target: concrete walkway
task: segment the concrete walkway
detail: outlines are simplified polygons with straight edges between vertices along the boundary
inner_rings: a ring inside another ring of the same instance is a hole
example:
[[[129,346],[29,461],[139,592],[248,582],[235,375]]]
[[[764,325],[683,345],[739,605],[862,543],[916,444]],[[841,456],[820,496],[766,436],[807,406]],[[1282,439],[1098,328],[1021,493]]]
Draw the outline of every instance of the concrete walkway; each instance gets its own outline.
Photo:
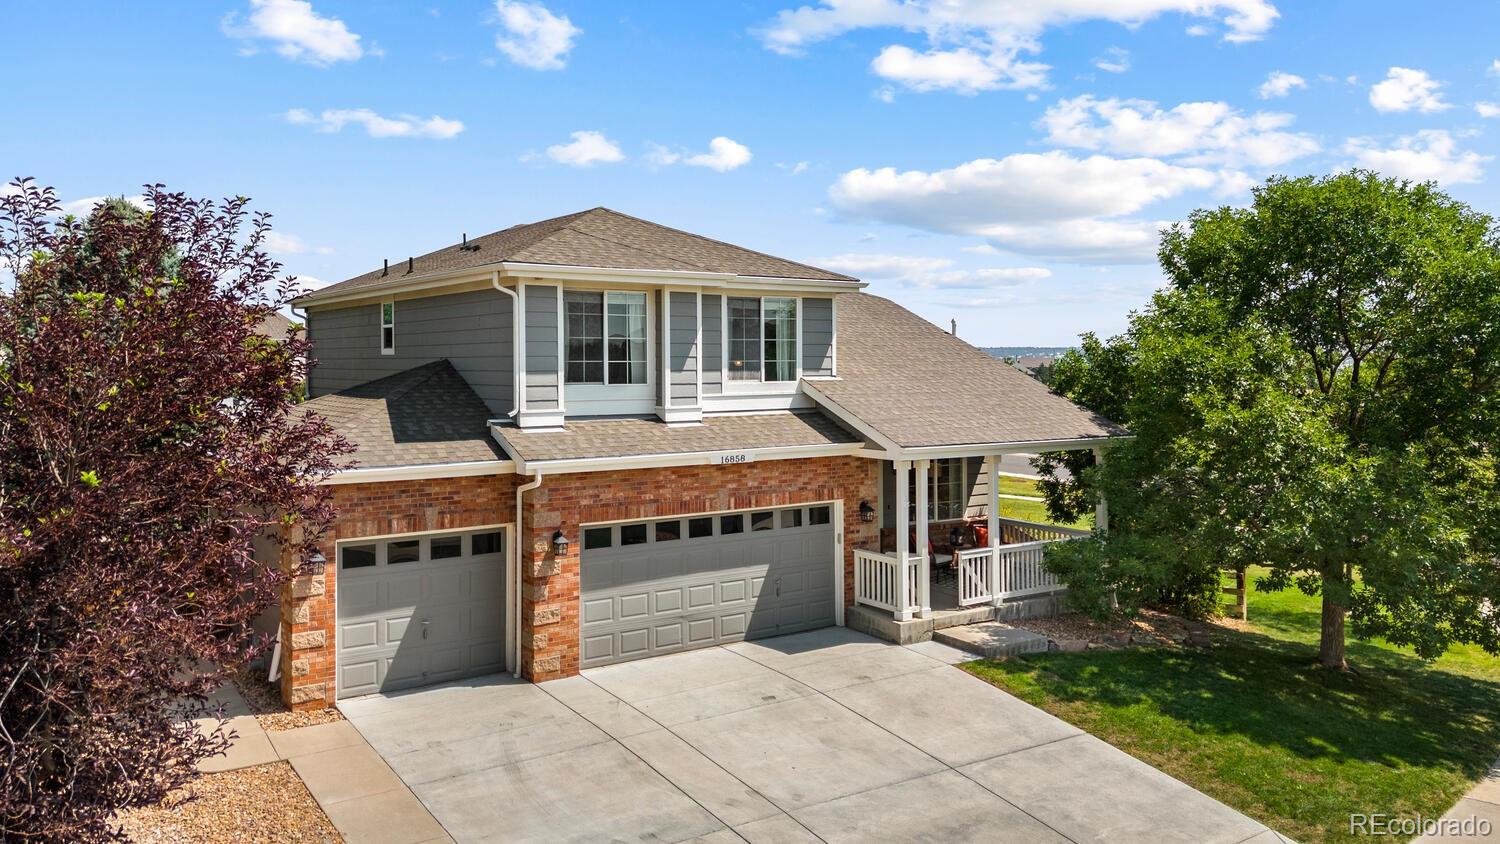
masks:
[[[281,731],[265,731],[236,689],[230,684],[216,693],[215,699],[224,704],[229,728],[238,734],[226,754],[201,761],[198,769],[207,774],[287,760],[347,844],[425,844],[452,841],[439,824],[348,720]],[[199,728],[212,727],[214,719],[198,719]]]
[[[1283,840],[1259,823],[953,666],[970,656],[936,642],[900,647],[837,627],[776,639],[746,642],[591,670],[579,677],[536,685],[499,677],[465,681],[421,691],[345,701],[340,708],[457,841],[808,841],[1191,842],[1195,844],[1269,844]]]
[[[1477,822],[1483,820],[1488,822],[1489,833],[1485,835],[1438,835],[1420,837],[1416,842],[1468,842],[1472,844],[1483,842],[1500,842],[1500,760],[1497,760],[1484,779],[1462,798],[1443,816],[1444,820]]]

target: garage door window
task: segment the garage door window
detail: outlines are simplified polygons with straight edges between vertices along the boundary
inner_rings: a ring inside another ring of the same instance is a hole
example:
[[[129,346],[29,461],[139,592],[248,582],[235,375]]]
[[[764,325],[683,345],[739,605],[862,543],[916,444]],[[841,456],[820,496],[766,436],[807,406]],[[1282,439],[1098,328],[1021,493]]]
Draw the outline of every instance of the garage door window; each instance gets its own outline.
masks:
[[[392,564],[415,562],[420,559],[420,540],[406,540],[387,543],[387,563]]]
[[[588,550],[612,547],[613,541],[613,528],[607,527],[599,527],[597,528],[589,528],[584,531],[584,549]]]
[[[743,516],[739,514],[720,516],[720,534],[724,535],[737,534],[743,532]]]
[[[831,508],[827,506],[818,506],[809,509],[809,525],[820,525],[829,524],[831,520]]]
[[[432,560],[455,558],[462,555],[462,536],[432,538],[430,548]]]
[[[681,522],[674,520],[672,521],[656,522],[655,527],[654,534],[656,542],[661,542],[678,540],[681,536]]]
[[[762,511],[751,514],[751,531],[761,531],[772,530],[774,527],[774,513],[770,511]]]
[[[714,521],[712,517],[696,518],[689,520],[689,538],[698,538],[709,537],[713,535],[713,523]]]
[[[346,570],[367,567],[376,565],[376,545],[345,546],[341,547],[339,552],[341,569]]]
[[[620,544],[623,546],[642,544],[648,542],[647,525],[643,523],[641,524],[624,525],[620,529]]]
[[[502,538],[503,534],[498,531],[473,535],[471,554],[480,555],[500,553],[503,549]]]

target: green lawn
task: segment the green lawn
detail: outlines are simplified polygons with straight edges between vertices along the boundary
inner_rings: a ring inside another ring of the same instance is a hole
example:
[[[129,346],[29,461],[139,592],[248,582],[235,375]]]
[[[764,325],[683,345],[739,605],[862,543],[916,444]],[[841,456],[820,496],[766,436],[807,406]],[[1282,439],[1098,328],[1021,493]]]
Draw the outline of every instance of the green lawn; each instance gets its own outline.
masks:
[[[1474,648],[1458,648],[1430,664],[1384,642],[1350,642],[1349,661],[1358,673],[1340,674],[1315,668],[1319,602],[1298,592],[1256,593],[1250,597],[1250,630],[1217,632],[1218,646],[1207,652],[1171,648],[1041,654],[1025,660],[969,663],[968,670],[1098,736],[1303,843],[1350,840],[1347,818],[1354,811],[1438,817],[1463,795],[1500,753],[1500,660]]]
[[[1050,524],[1057,523],[1048,515],[1044,503],[1036,502],[1002,498],[999,502],[1001,516],[1035,522]],[[1093,526],[1093,517],[1091,513],[1083,518],[1066,526],[1088,529]]]
[[[1005,476],[1000,476],[999,490],[1000,494],[1019,495],[1033,497],[1041,497],[1041,493],[1035,480]]]

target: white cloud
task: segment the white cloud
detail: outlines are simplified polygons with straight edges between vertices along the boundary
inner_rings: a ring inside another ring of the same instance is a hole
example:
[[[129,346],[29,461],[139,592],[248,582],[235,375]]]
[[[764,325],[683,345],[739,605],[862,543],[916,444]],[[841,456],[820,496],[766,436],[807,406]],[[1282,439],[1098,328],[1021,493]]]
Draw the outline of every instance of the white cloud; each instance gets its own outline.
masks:
[[[408,137],[446,140],[456,136],[465,129],[463,122],[435,116],[424,118],[408,114],[386,117],[366,108],[325,110],[317,114],[305,109],[295,108],[284,113],[283,118],[292,124],[314,126],[319,132],[336,133],[351,124],[363,126],[368,136],[375,138]]]
[[[879,75],[921,91],[948,90],[964,93],[1001,88],[1045,87],[1047,66],[1018,60],[1019,53],[1039,51],[1041,37],[1049,28],[1090,20],[1109,21],[1132,27],[1169,12],[1186,14],[1223,24],[1225,41],[1237,42],[1257,40],[1267,33],[1280,13],[1268,0],[955,0],[820,0],[792,9],[785,9],[757,33],[767,48],[786,55],[801,55],[810,45],[860,29],[890,29],[919,34],[927,40],[925,53],[897,43],[882,48],[871,67]]]
[[[1208,26],[1200,24],[1189,25],[1184,32],[1191,37],[1206,37],[1213,34],[1213,29]]]
[[[1492,102],[1475,102],[1474,109],[1479,116],[1485,118],[1493,118],[1500,117],[1500,105]]]
[[[601,132],[592,130],[571,132],[572,142],[549,146],[546,150],[546,156],[555,162],[574,167],[587,168],[599,163],[613,163],[622,161],[625,157],[620,147]],[[527,155],[528,160],[535,156]]]
[[[1399,67],[1390,67],[1386,79],[1372,86],[1369,92],[1369,102],[1380,112],[1406,112],[1414,109],[1423,113],[1442,111],[1451,106],[1442,99],[1440,91],[1443,83],[1431,78],[1424,70]]]
[[[233,12],[223,20],[222,29],[229,36],[249,41],[264,40],[274,42],[274,50],[285,58],[318,66],[327,66],[335,62],[358,60],[366,51],[360,44],[361,36],[350,31],[340,19],[320,16],[306,0],[250,0],[250,10],[242,26]],[[243,52],[251,55],[257,49],[248,43]]]
[[[950,50],[935,49],[919,53],[903,45],[892,45],[884,48],[871,63],[871,69],[877,75],[917,91],[950,90],[962,94],[971,95],[985,90],[1030,88],[1045,86],[1048,65],[1019,61],[1016,56],[1020,48],[991,49],[981,53],[966,47]]]
[[[866,278],[894,280],[907,286],[925,288],[983,289],[1008,286],[1049,278],[1052,274],[1049,269],[1041,267],[993,267],[973,269],[955,268],[953,260],[939,257],[907,256],[867,253],[845,253],[811,261],[816,265]]]
[[[1297,75],[1279,71],[1272,71],[1258,89],[1257,93],[1260,99],[1280,98],[1288,96],[1293,89],[1306,88],[1307,84],[1304,78]]]
[[[1425,130],[1412,135],[1398,138],[1393,146],[1384,147],[1372,138],[1350,138],[1345,151],[1352,155],[1356,166],[1376,171],[1382,175],[1417,181],[1434,181],[1446,185],[1477,182],[1483,177],[1483,165],[1494,157],[1459,149],[1455,140],[1449,132],[1441,130]]]
[[[564,68],[574,41],[583,32],[565,15],[556,15],[541,4],[516,0],[496,0],[498,22],[505,32],[496,38],[496,47],[516,64],[539,70],[555,70]]]
[[[960,251],[973,254],[994,255],[1000,254],[1000,250],[996,249],[993,245],[987,244],[981,244],[961,247]]]
[[[705,167],[720,172],[725,172],[736,169],[748,163],[752,158],[751,149],[725,136],[719,136],[712,139],[709,144],[709,152],[689,156],[683,159],[683,163],[690,166]]]
[[[1084,95],[1060,101],[1046,110],[1038,125],[1048,132],[1047,140],[1058,145],[1130,155],[1181,156],[1186,163],[1204,165],[1275,167],[1319,150],[1319,143],[1310,135],[1282,131],[1294,120],[1290,114],[1259,112],[1247,115],[1222,102],[1183,103],[1165,111],[1154,102],[1142,100],[1102,99]]]
[[[883,86],[876,90],[873,95],[882,102],[888,104],[894,103],[895,99],[895,89],[890,86]]]
[[[1160,222],[1118,218],[1138,212],[1154,202],[1195,190],[1210,190],[1223,186],[1226,176],[1206,169],[1176,165],[1151,158],[1075,157],[1060,150],[1043,153],[1012,154],[1001,159],[977,159],[946,170],[929,171],[862,168],[845,172],[829,191],[834,205],[847,217],[909,226],[927,231],[985,237],[996,248],[1016,253],[1087,262],[1115,263],[1151,261],[1154,253]]]
[[[807,170],[811,163],[807,161],[800,161],[792,164],[782,163],[778,163],[775,165],[778,169],[787,170],[792,175],[799,175]]]
[[[651,164],[657,166],[669,166],[675,164],[681,160],[682,154],[663,145],[648,142],[646,160]]]
[[[1495,60],[1493,60],[1488,70],[1488,72],[1492,75],[1500,76],[1500,58]]]
[[[143,210],[147,209],[147,197],[138,194],[129,196],[89,196],[59,203],[57,215],[70,215],[81,218],[87,217],[97,205],[107,200],[114,199],[122,199],[127,203]]]
[[[287,255],[313,253],[321,255],[334,255],[334,250],[327,247],[311,247],[296,235],[272,230],[267,233],[263,242],[263,246],[268,253],[275,255]]]
[[[1131,56],[1129,51],[1119,47],[1110,47],[1099,56],[1095,57],[1092,62],[1094,66],[1101,70],[1112,73],[1125,73],[1131,68]]]

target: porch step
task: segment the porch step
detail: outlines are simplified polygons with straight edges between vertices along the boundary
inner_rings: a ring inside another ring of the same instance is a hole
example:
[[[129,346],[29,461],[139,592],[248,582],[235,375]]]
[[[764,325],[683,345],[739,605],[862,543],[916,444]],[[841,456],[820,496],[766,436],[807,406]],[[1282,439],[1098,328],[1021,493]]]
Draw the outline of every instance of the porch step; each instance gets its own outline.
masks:
[[[1033,632],[1008,626],[998,622],[991,621],[981,623],[950,627],[933,631],[933,640],[991,659],[1047,651],[1048,638]]]

